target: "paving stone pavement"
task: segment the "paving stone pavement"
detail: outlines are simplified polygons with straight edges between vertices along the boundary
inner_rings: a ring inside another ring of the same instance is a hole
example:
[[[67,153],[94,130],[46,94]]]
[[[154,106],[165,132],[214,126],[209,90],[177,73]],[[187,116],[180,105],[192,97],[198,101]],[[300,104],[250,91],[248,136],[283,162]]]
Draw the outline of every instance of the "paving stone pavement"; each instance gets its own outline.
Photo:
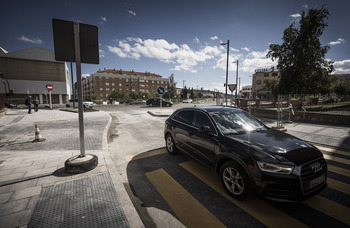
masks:
[[[23,109],[9,110],[5,117],[0,118],[0,227],[77,227],[82,227],[87,224],[93,224],[108,227],[112,224],[122,227],[144,227],[141,220],[132,204],[109,154],[107,142],[107,131],[112,118],[105,112],[84,112],[85,147],[87,154],[93,154],[98,156],[98,167],[86,173],[72,175],[64,173],[64,161],[80,153],[78,113],[61,111],[57,109],[51,110],[39,109],[38,113],[29,114]],[[59,210],[59,205],[53,203],[55,198],[45,195],[48,189],[54,189],[61,194],[58,201],[73,199],[77,202],[81,202],[93,194],[98,196],[89,199],[94,203],[82,203],[78,205],[81,213],[72,217],[67,215],[66,210]],[[32,142],[35,138],[35,124],[38,124],[41,136],[47,139],[43,142]],[[79,189],[70,187],[76,183],[80,183],[85,180],[95,180]],[[95,216],[102,216],[98,212],[103,209],[109,211],[109,219],[100,219]],[[86,197],[77,197],[83,190],[88,190]],[[108,188],[102,188],[99,180],[103,180],[107,183]],[[81,223],[72,223],[74,219],[80,219]],[[68,186],[64,192],[59,186]],[[103,198],[103,196],[112,195],[112,197]],[[46,205],[43,212],[41,205]],[[40,219],[43,214],[45,219]]]

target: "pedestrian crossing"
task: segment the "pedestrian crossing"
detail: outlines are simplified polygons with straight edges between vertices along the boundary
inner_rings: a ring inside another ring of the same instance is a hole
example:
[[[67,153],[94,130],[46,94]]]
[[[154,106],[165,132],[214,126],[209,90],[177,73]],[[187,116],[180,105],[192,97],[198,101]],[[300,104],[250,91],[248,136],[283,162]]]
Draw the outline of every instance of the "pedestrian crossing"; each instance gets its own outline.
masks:
[[[186,227],[231,227],[233,223],[229,217],[234,217],[232,213],[222,216],[218,216],[213,209],[210,210],[206,208],[205,204],[195,197],[198,193],[194,194],[194,188],[189,187],[191,183],[184,184],[183,180],[184,176],[190,175],[191,178],[195,178],[221,197],[213,197],[222,201],[228,201],[232,206],[232,212],[245,213],[252,217],[256,222],[262,226],[273,227],[328,227],[332,226],[341,227],[350,227],[350,152],[323,147],[319,147],[328,163],[328,187],[324,191],[317,195],[300,203],[290,204],[285,204],[270,202],[255,196],[245,201],[238,201],[229,196],[225,191],[221,185],[218,175],[209,169],[196,162],[186,157],[180,161],[173,158],[178,156],[168,155],[165,148],[163,148],[127,158],[130,163],[137,163],[139,167],[146,164],[145,159],[153,159],[157,161],[152,170],[152,165],[147,166],[144,170],[144,176],[151,186],[155,189],[177,217]],[[246,222],[240,225],[239,221],[233,221],[240,226],[251,226]],[[166,168],[174,159],[176,164],[171,164],[172,168]],[[221,204],[218,200],[209,203],[214,204]],[[177,174],[178,169],[182,169],[181,174]],[[202,188],[197,190],[205,192]],[[165,164],[161,164],[163,160]]]

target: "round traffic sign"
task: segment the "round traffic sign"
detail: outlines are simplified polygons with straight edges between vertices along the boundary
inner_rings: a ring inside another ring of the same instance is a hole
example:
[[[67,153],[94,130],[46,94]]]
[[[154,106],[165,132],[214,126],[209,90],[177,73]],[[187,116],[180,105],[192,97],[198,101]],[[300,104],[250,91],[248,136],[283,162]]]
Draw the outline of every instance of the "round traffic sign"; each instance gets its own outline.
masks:
[[[47,84],[46,87],[48,91],[52,91],[53,90],[53,86],[51,84]]]
[[[159,95],[161,95],[165,93],[165,91],[164,87],[161,87],[161,86],[157,88],[157,91]]]

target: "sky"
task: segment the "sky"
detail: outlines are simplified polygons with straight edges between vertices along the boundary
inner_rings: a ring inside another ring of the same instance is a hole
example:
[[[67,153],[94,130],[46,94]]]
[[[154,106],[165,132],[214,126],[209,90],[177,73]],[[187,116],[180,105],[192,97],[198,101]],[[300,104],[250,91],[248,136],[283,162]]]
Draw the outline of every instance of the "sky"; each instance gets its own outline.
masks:
[[[82,75],[86,76],[95,73],[100,69],[120,69],[128,71],[147,72],[158,74],[166,78],[173,74],[178,87],[189,87],[223,91],[226,77],[227,45],[219,45],[229,40],[229,56],[228,79],[229,84],[236,84],[237,61],[238,59],[238,74],[240,87],[252,84],[252,75],[256,69],[269,68],[278,64],[265,57],[270,44],[282,44],[283,31],[294,21],[297,27],[302,13],[312,9],[319,9],[323,6],[329,10],[330,15],[327,21],[328,25],[320,39],[323,46],[327,44],[330,48],[325,58],[334,62],[336,73],[350,73],[350,31],[349,27],[350,17],[349,11],[350,5],[350,0],[263,0],[119,0],[115,1],[55,0],[48,1],[36,0],[1,0],[0,27],[1,31],[0,40],[0,46],[10,52],[33,47],[39,47],[54,50],[52,23],[53,18],[98,26],[100,64],[82,64]]]

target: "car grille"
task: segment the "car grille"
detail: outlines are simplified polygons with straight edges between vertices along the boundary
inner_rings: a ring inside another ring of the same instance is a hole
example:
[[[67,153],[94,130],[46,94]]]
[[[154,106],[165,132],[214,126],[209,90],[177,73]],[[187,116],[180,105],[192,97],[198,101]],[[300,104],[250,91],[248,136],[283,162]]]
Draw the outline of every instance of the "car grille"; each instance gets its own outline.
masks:
[[[311,191],[315,188],[316,188],[326,180],[327,165],[325,159],[321,158],[319,159],[303,165],[301,168],[301,180],[303,188],[304,193]]]

